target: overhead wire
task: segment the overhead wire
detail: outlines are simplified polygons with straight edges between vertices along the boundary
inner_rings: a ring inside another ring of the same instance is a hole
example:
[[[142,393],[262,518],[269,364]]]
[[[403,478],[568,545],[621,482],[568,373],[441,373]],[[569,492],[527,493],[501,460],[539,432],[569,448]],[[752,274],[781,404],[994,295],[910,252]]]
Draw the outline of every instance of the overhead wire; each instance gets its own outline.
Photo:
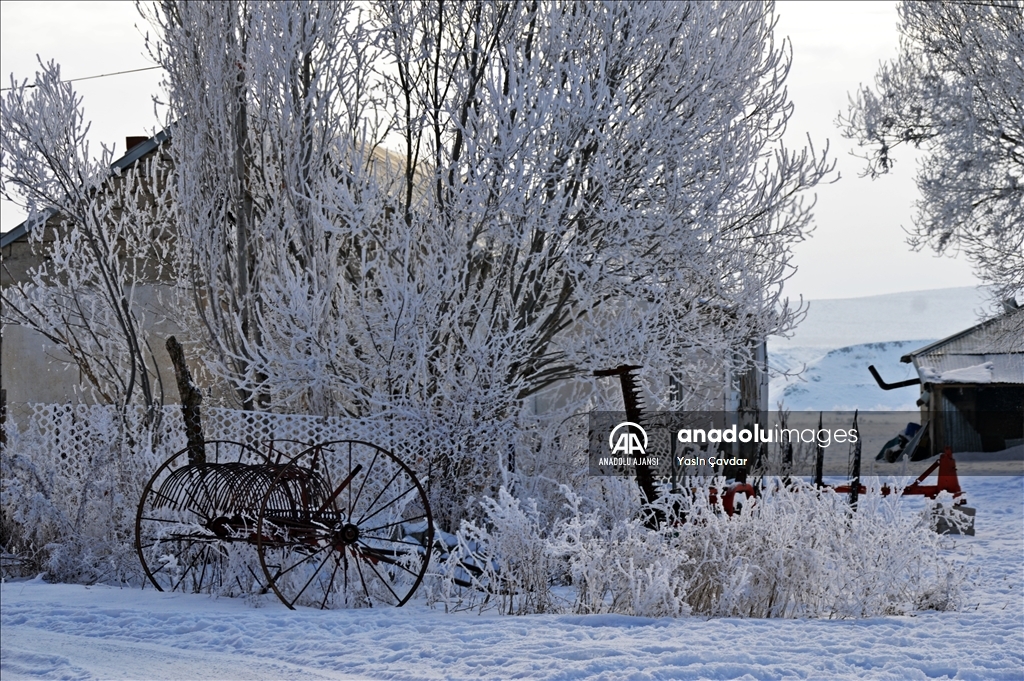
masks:
[[[69,83],[95,79],[108,77],[153,70],[162,68],[161,65],[121,71],[71,79],[61,80],[62,83]],[[2,87],[0,91],[4,91],[16,89],[12,87]],[[36,84],[26,84],[25,87],[29,88],[36,87]]]

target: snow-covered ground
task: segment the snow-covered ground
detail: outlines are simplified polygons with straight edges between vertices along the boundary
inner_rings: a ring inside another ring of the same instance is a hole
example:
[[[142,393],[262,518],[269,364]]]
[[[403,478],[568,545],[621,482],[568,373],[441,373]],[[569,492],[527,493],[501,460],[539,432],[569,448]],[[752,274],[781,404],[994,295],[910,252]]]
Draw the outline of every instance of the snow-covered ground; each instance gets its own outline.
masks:
[[[851,411],[855,409],[877,411],[916,411],[920,388],[916,385],[888,391],[881,390],[866,367],[874,365],[886,382],[892,383],[918,377],[911,364],[900,363],[900,357],[931,342],[931,340],[915,340],[866,343],[832,349],[818,348],[786,348],[770,354],[770,365],[780,373],[771,377],[769,388],[771,404],[773,409],[781,399],[786,409],[797,411]]]
[[[446,613],[415,603],[400,609],[344,611],[287,610],[273,601],[257,608],[243,600],[109,587],[48,584],[39,580],[3,583],[0,602],[0,670],[5,681],[24,678],[225,679],[579,679],[781,679],[785,678],[910,679],[1024,679],[1024,478],[962,478],[970,503],[977,508],[977,536],[949,539],[947,551],[968,560],[969,577],[959,611],[852,620],[650,619],[613,615],[537,615],[521,617]]]

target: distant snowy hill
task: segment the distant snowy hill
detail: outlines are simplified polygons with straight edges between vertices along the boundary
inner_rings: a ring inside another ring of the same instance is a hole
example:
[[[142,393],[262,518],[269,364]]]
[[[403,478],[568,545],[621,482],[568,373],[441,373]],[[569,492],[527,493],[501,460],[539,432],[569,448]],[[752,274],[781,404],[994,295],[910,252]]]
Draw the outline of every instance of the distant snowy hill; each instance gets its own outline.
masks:
[[[914,386],[888,391],[881,391],[866,367],[873,364],[887,382],[896,382],[917,377],[911,365],[899,363],[900,357],[910,351],[928,344],[932,340],[918,340],[859,344],[830,350],[824,353],[819,349],[796,348],[779,350],[770,355],[770,363],[777,371],[798,372],[807,367],[799,377],[782,375],[773,377],[770,383],[770,406],[774,408],[780,398],[787,409],[798,411],[841,411],[854,409],[880,411],[912,411],[919,408],[914,404],[919,395],[919,386]]]
[[[967,287],[901,293],[850,299],[811,300],[807,316],[790,339],[774,337],[769,338],[769,363],[774,371],[770,384],[770,406],[774,409],[780,399],[791,410],[914,410],[919,391],[917,386],[889,391],[880,390],[866,368],[873,364],[888,383],[916,377],[910,365],[900,363],[900,357],[910,351],[974,325],[985,306],[984,293],[976,289]]]

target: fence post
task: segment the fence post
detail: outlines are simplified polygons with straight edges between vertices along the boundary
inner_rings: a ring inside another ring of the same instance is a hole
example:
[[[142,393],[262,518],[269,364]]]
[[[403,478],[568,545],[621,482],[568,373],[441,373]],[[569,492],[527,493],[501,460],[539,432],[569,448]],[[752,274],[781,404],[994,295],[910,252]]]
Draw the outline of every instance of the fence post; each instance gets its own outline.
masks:
[[[853,446],[850,489],[849,494],[849,503],[852,511],[856,509],[858,503],[861,474],[861,440],[857,421],[858,411],[855,412],[852,429],[857,433],[857,438],[856,442]]]
[[[179,394],[181,399],[185,430],[189,453],[189,464],[194,465],[206,463],[205,448],[200,409],[202,398],[200,392],[193,382],[190,375],[185,361],[183,348],[173,335],[166,339],[166,345],[175,373]]]
[[[6,389],[0,389],[0,452],[4,451],[7,441],[6,425],[7,421],[7,398]]]
[[[820,438],[816,437],[816,450],[815,473],[814,484],[819,488],[823,486],[823,448],[821,444]],[[818,434],[820,434],[823,429],[822,412],[819,412]]]

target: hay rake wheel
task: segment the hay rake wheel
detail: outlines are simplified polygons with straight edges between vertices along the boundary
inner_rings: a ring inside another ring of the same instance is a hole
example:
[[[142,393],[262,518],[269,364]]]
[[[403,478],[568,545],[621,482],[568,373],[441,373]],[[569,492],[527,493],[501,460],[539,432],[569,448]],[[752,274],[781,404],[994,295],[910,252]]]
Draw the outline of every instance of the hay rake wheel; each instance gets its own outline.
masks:
[[[288,608],[302,605],[321,608],[342,607],[370,607],[381,604],[400,606],[407,602],[421,582],[428,566],[433,540],[433,525],[426,493],[412,470],[390,452],[369,442],[346,440],[314,445],[279,470],[260,506],[256,526],[256,545],[265,580]]]
[[[262,575],[243,566],[252,560],[247,528],[255,526],[256,514],[250,508],[261,499],[276,474],[272,469],[258,463],[265,458],[255,449],[236,441],[205,441],[205,463],[191,464],[192,453],[186,448],[173,455],[158,468],[144,488],[136,514],[135,545],[146,577],[159,591],[180,591],[196,593],[237,593],[251,591]],[[266,590],[266,585],[256,585],[257,590]]]
[[[309,446],[290,459],[270,445],[266,453],[234,441],[207,441],[179,451],[160,466],[144,488],[136,515],[136,548],[146,576],[158,590],[237,595],[274,592],[287,607],[365,607],[379,604],[404,605],[420,584],[428,566],[433,540],[433,525],[427,496],[412,470],[388,451],[367,442],[347,440]]]

